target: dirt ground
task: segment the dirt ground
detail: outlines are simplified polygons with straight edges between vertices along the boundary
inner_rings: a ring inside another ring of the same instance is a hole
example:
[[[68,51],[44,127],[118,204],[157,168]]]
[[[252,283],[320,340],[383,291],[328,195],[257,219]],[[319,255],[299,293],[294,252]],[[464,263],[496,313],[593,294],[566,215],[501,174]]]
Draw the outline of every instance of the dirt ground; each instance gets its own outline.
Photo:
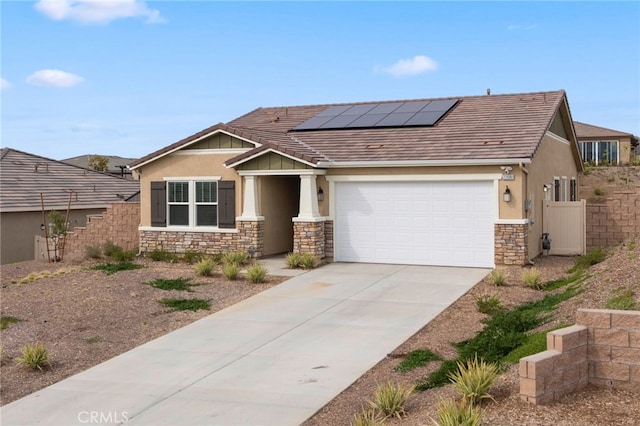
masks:
[[[13,316],[21,320],[2,331],[2,380],[0,390],[1,405],[7,403],[103,361],[279,283],[284,278],[272,277],[268,283],[256,285],[243,280],[229,281],[216,274],[212,277],[198,277],[190,265],[143,261],[144,269],[119,272],[113,275],[87,269],[87,264],[53,265],[40,262],[28,262],[2,266],[0,297],[1,316]],[[405,354],[415,349],[428,349],[446,358],[454,358],[456,353],[451,344],[471,337],[482,328],[483,315],[476,310],[476,298],[483,295],[497,295],[504,306],[511,307],[543,297],[543,292],[527,288],[520,280],[521,267],[509,267],[507,285],[495,288],[488,279],[482,281],[323,408],[303,425],[348,425],[371,397],[378,383],[392,382],[413,385],[437,367],[437,362],[404,374],[393,370]],[[492,391],[494,399],[483,404],[483,423],[494,425],[631,425],[640,423],[640,389],[620,390],[588,387],[548,406],[536,406],[520,401],[517,365],[513,366],[499,378]],[[577,307],[602,308],[613,291],[622,287],[634,289],[637,301],[640,294],[640,249],[635,243],[614,250],[606,261],[590,268],[590,278],[583,283],[585,291],[562,304],[547,327],[574,322]],[[455,396],[451,388],[445,387],[415,394],[407,406],[407,416],[401,420],[390,420],[386,424],[431,425],[440,400]],[[41,340],[51,351],[52,367],[42,372],[29,370],[17,365],[12,359],[19,356],[21,346]],[[170,312],[156,301],[164,297],[204,298],[211,301],[211,311]],[[537,259],[536,265],[545,281],[564,276],[575,261],[571,258],[550,256]],[[168,292],[142,284],[158,277],[167,278],[193,278],[193,292]],[[50,274],[26,284],[19,284],[31,271],[48,270]]]

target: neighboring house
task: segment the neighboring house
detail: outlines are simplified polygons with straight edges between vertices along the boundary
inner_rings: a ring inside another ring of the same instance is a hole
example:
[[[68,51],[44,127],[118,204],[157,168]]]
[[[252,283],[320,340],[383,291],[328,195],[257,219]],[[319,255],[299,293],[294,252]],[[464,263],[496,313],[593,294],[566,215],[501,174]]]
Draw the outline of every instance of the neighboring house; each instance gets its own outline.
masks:
[[[131,179],[137,179],[138,177],[127,168],[127,165],[133,163],[137,159],[129,158],[125,158],[117,156],[99,155],[83,155],[61,160],[62,162],[76,166],[90,169],[89,162],[92,157],[97,156],[108,158],[108,169],[106,173],[116,176]]]
[[[632,134],[606,128],[583,123],[575,121],[574,125],[580,149],[581,157],[583,161],[594,165],[626,165],[633,161],[639,144],[638,137]]]
[[[497,264],[524,264],[541,253],[543,199],[571,200],[576,198],[576,180],[582,166],[565,91],[346,104],[259,108],[225,124],[217,124],[150,154],[129,166],[141,175],[141,209],[140,250],[147,251],[158,249],[180,252],[191,250],[212,253],[234,250],[248,251],[259,257],[288,252],[306,252],[337,261],[487,267]]]
[[[70,207],[69,224],[71,229],[85,225],[88,216],[102,213],[109,204],[133,198],[139,193],[139,182],[112,176],[9,148],[2,148],[0,160],[0,211],[1,241],[0,262],[4,264],[19,261],[34,259],[34,241],[36,236],[44,236],[44,225],[49,211],[56,210],[66,217],[68,205]],[[44,202],[45,218],[42,211],[41,193]]]

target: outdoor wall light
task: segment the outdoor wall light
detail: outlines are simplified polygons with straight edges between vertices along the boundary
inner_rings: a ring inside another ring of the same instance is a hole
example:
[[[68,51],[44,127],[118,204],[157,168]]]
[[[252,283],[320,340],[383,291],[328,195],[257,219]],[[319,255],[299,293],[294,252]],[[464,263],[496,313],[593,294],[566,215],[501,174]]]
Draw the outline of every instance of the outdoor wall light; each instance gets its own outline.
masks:
[[[511,192],[508,186],[507,186],[503,194],[503,200],[508,203],[509,202],[511,201]]]
[[[43,224],[40,225],[40,230],[43,231],[45,230],[45,225]]]
[[[322,188],[320,187],[318,187],[317,196],[317,200],[319,201],[323,201],[324,199],[324,192]]]
[[[543,191],[546,192],[550,189],[551,185],[547,184],[543,184]]]

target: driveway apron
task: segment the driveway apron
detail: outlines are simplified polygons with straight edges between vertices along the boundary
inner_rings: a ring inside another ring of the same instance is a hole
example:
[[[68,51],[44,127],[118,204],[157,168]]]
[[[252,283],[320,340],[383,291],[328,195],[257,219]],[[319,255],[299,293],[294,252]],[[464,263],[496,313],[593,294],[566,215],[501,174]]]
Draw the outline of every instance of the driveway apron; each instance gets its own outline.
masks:
[[[295,425],[303,422],[477,283],[488,273],[487,269],[370,264],[333,263],[292,278],[277,286],[89,369],[0,408],[1,425],[58,425],[115,424],[140,425]]]

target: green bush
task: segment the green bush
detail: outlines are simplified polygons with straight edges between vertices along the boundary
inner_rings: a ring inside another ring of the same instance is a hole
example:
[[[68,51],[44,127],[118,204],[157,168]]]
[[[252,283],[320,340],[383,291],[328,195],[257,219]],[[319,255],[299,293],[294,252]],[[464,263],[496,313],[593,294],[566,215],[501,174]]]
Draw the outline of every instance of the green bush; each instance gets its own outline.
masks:
[[[0,319],[0,330],[5,330],[11,324],[13,324],[21,322],[22,320],[18,318],[11,316],[1,316]]]
[[[92,267],[89,269],[96,270],[102,270],[105,274],[110,275],[120,271],[140,269],[144,267],[141,265],[129,262],[119,262],[115,263],[107,262]]]
[[[157,302],[175,311],[181,311],[188,310],[192,311],[203,310],[210,310],[210,303],[208,300],[198,299],[181,299],[164,298]]]
[[[201,276],[208,276],[212,275],[213,271],[215,268],[216,264],[212,258],[208,257],[200,260],[194,267],[196,273]]]
[[[600,263],[606,259],[607,253],[604,249],[600,247],[596,247],[591,250],[587,253],[585,255],[579,256],[576,259],[574,268],[570,271],[574,271],[580,269],[585,269],[596,264]]]
[[[119,249],[114,252],[112,256],[114,260],[118,261],[119,262],[125,262],[133,260],[137,254],[133,251],[128,251],[121,249]]]
[[[191,250],[185,252],[182,256],[182,261],[189,264],[193,264],[201,260],[203,256],[199,253]]]
[[[533,289],[538,289],[538,290],[542,289],[542,283],[541,279],[540,274],[537,268],[532,267],[530,268],[526,268],[522,271],[522,275],[521,277],[523,282],[529,287]]]
[[[225,277],[230,280],[234,280],[238,278],[240,273],[240,268],[238,264],[232,263],[227,263],[222,267],[222,272]]]
[[[119,251],[123,251],[121,247],[115,244],[110,240],[107,240],[103,246],[102,251],[105,257],[113,257],[115,252]]]
[[[498,296],[494,295],[483,295],[476,298],[476,307],[479,312],[485,314],[492,316],[498,313],[503,312],[505,308],[502,305]]]
[[[441,357],[428,350],[419,349],[410,352],[394,369],[395,371],[402,372],[408,372],[413,370],[416,368],[426,365],[430,362],[436,361],[440,361],[443,359]]]
[[[469,403],[464,399],[462,399],[458,402],[451,400],[441,400],[437,413],[437,420],[433,422],[439,426],[477,426],[481,425],[481,413],[480,408]]]
[[[287,266],[290,269],[296,269],[300,267],[302,263],[302,256],[300,253],[294,252],[296,253],[288,253],[285,258]]]
[[[268,271],[262,264],[255,263],[247,268],[247,277],[251,282],[256,283],[262,283],[265,281]]]
[[[99,245],[91,245],[85,247],[85,254],[87,258],[94,259],[98,259],[102,256],[102,251]]]
[[[605,305],[605,309],[620,310],[634,310],[638,309],[638,304],[635,300],[633,291],[630,289],[622,289],[615,292],[618,293],[609,297]]]
[[[374,409],[364,409],[359,413],[355,413],[353,421],[349,424],[352,426],[384,426],[384,418],[381,418],[378,411]]]
[[[222,256],[222,260],[225,265],[234,264],[239,266],[247,263],[249,259],[249,255],[244,252],[236,251],[238,252],[227,252]]]
[[[311,269],[315,268],[318,264],[319,262],[318,258],[314,255],[307,253],[303,254],[302,253],[300,265],[303,269]]]
[[[144,283],[158,289],[170,291],[170,290],[177,291],[191,291],[191,280],[187,278],[167,279],[158,278],[150,282]]]
[[[172,262],[176,260],[177,256],[173,253],[171,253],[157,248],[147,253],[145,255],[154,261],[171,262]]]
[[[458,371],[449,374],[454,389],[472,404],[475,404],[486,398],[492,398],[488,391],[498,376],[498,368],[496,364],[492,363],[488,363],[476,356],[472,359],[467,360],[466,364],[462,362],[458,362]]]
[[[40,342],[36,342],[38,343],[25,345],[22,349],[22,357],[16,358],[16,362],[22,365],[33,369],[37,369],[42,371],[44,366],[51,366],[49,359],[49,353],[47,348]]]
[[[501,269],[495,269],[491,272],[490,277],[490,279],[492,283],[496,286],[504,286],[506,283],[507,276],[505,271]]]
[[[404,407],[409,398],[413,394],[415,387],[407,387],[400,385],[396,385],[391,382],[384,384],[379,384],[374,394],[374,399],[369,402],[370,406],[375,409],[380,411],[385,417],[395,417],[400,418],[406,414]]]

